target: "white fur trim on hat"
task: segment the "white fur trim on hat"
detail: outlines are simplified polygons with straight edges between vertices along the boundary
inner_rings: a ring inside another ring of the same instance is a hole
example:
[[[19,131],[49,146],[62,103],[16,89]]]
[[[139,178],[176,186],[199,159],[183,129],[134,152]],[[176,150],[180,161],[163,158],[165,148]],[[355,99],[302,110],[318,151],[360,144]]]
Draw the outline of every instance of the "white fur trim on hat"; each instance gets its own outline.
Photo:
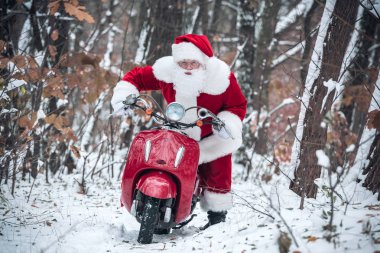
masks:
[[[226,91],[230,83],[229,79],[231,72],[229,66],[224,62],[215,57],[210,57],[206,66],[207,76],[205,80],[205,86],[202,92],[208,94],[213,95],[217,95],[221,94]],[[167,56],[159,59],[154,63],[152,67],[154,76],[159,80],[168,83],[172,83],[174,74],[175,62],[172,56]]]
[[[113,95],[111,101],[113,108],[115,108],[115,105],[122,102],[126,99],[126,97],[132,94],[139,95],[139,92],[135,85],[129,82],[121,80],[121,81],[118,82],[113,90]]]
[[[184,60],[195,60],[201,63],[202,64],[206,64],[208,60],[209,57],[205,54],[197,47],[192,43],[188,42],[182,42],[178,44],[172,44],[172,55],[175,63]]]
[[[241,146],[242,142],[242,123],[240,119],[237,115],[232,113],[228,111],[222,111],[217,115],[221,120],[225,122],[226,126],[230,132],[234,139],[230,138],[226,139],[220,138],[216,132],[214,134],[200,141],[199,144],[200,151],[199,164],[210,162],[233,152],[237,150]]]
[[[211,191],[205,190],[202,196],[201,195],[200,205],[203,211],[212,211],[217,212],[226,211],[233,207],[233,198],[231,192],[223,193],[216,193]]]

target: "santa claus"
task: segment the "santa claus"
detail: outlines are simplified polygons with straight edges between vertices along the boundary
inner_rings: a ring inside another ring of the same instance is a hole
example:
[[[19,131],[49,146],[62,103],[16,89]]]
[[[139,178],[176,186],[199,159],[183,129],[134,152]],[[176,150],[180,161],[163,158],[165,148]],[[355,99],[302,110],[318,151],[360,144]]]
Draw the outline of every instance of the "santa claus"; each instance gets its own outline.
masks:
[[[205,35],[186,34],[176,38],[172,48],[172,55],[158,59],[152,66],[137,67],[128,72],[115,87],[111,103],[116,113],[125,111],[123,102],[128,95],[134,94],[139,95],[140,91],[155,90],[161,90],[163,96],[168,103],[176,101],[187,107],[198,106],[206,108],[223,120],[233,137],[229,137],[223,129],[218,132],[209,125],[205,125],[187,130],[188,135],[199,142],[200,151],[199,166],[199,174],[201,178],[201,184],[203,191],[200,202],[202,209],[208,212],[209,221],[203,228],[225,221],[227,210],[232,207],[231,181],[231,172],[232,162],[231,153],[237,150],[242,142],[242,120],[245,116],[247,103],[238,84],[234,75],[227,64],[213,56],[212,46]],[[194,122],[197,118],[196,110],[189,110],[182,121],[188,123]]]

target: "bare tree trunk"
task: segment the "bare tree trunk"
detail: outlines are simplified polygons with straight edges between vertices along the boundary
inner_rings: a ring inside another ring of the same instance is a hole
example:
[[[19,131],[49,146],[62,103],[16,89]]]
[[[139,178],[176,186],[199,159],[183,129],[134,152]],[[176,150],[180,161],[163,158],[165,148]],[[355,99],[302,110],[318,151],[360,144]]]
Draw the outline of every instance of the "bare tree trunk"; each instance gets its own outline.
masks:
[[[205,0],[198,0],[198,4],[199,10],[197,14],[196,21],[195,19],[194,25],[192,29],[192,33],[198,33],[199,27],[201,25],[201,30],[200,34],[207,34],[208,26],[208,2]]]
[[[171,45],[173,44],[175,36],[180,35],[182,28],[182,7],[185,1],[181,0],[175,0],[165,1],[159,0],[155,12],[152,24],[154,27],[150,40],[150,44],[147,61],[147,65],[152,65],[158,58],[172,54],[171,53]]]
[[[222,6],[222,0],[215,0],[214,3],[212,15],[211,21],[208,27],[208,31],[207,35],[212,39],[215,35],[217,35],[219,31],[218,29],[218,25],[220,22],[220,14]]]
[[[300,69],[301,80],[303,84],[306,82],[306,78],[307,74],[308,66],[310,62],[311,53],[312,45],[312,41],[311,28],[311,24],[312,18],[318,6],[318,5],[317,1],[313,1],[312,7],[310,9],[305,16],[303,30],[304,32],[305,46],[302,57],[301,64],[301,71]],[[299,94],[301,97],[303,93],[303,87],[301,84],[301,88]]]
[[[240,62],[238,72],[239,70],[238,81],[247,100],[248,107],[247,110],[247,115],[251,114],[253,110],[253,103],[254,105],[253,97],[252,80],[253,80],[255,48],[254,44],[255,40],[254,36],[255,32],[255,17],[256,13],[254,1],[252,0],[240,0],[240,18],[238,23],[239,27],[238,27],[240,35],[243,39],[240,43],[242,50],[237,52],[238,55],[237,60]],[[246,172],[246,177],[247,179],[252,169],[251,158],[247,153],[247,149],[252,148],[255,139],[251,132],[250,124],[244,124],[243,134],[244,134],[243,143],[242,147],[238,151],[238,162],[244,165]]]
[[[206,35],[207,33],[208,35],[208,22],[209,18],[208,11],[208,4],[207,0],[199,0],[200,4],[201,12],[201,19],[202,23],[201,27],[202,29],[202,33]]]
[[[261,3],[263,9],[261,13],[262,17],[258,28],[258,37],[256,42],[256,46],[254,66],[254,72],[252,81],[253,83],[253,92],[254,110],[257,111],[257,122],[260,122],[260,117],[268,111],[269,107],[268,101],[269,85],[269,78],[271,71],[271,63],[273,56],[273,52],[277,45],[276,44],[274,38],[276,25],[278,20],[277,17],[280,7],[281,1],[277,0],[272,0],[268,1],[262,1]],[[259,154],[266,154],[268,151],[268,126],[264,124],[258,127],[258,137],[255,143],[255,152]]]
[[[317,161],[316,151],[324,148],[326,143],[327,128],[320,125],[324,120],[325,116],[330,110],[333,102],[334,92],[328,93],[328,89],[323,83],[329,80],[338,81],[340,70],[347,46],[349,42],[354,26],[359,3],[355,0],[343,1],[345,0],[337,0],[325,35],[321,46],[316,43],[316,47],[323,46],[322,49],[315,49],[315,52],[321,51],[320,59],[321,63],[318,77],[312,83],[310,89],[305,89],[303,99],[302,99],[306,110],[304,117],[300,117],[298,124],[302,130],[301,136],[297,136],[297,139],[293,148],[297,147],[297,141],[300,142],[298,153],[295,166],[294,178],[289,187],[296,193],[302,197],[316,197],[317,186],[313,181],[320,176],[321,168]],[[328,4],[326,4],[325,13],[332,11],[327,9]],[[327,24],[321,24],[321,31],[323,27]],[[308,101],[305,100],[308,95],[309,97]],[[313,61],[309,64],[316,64]]]
[[[375,194],[376,193],[378,193],[378,199],[380,202],[380,131],[377,131],[376,135],[370,149],[368,156],[367,155],[368,165],[364,168],[363,169],[363,175],[367,175],[364,182],[363,183],[363,187],[371,191]]]
[[[356,57],[354,59],[353,63],[349,68],[350,80],[345,84],[345,88],[343,94],[343,102],[341,108],[341,110],[344,114],[351,131],[358,136],[356,145],[356,149],[352,154],[356,154],[365,125],[367,114],[370,104],[372,95],[369,91],[373,90],[375,84],[379,66],[380,48],[375,46],[375,45],[380,43],[380,22],[372,15],[368,11],[364,10],[362,18],[360,22],[360,29],[358,41],[359,47]]]

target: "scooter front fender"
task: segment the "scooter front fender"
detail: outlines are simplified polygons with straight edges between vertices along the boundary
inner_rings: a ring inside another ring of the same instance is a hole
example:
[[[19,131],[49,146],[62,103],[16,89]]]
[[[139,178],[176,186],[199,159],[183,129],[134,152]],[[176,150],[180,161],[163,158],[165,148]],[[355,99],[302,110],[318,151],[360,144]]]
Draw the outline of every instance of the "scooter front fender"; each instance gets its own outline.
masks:
[[[152,197],[162,199],[175,198],[177,193],[177,187],[172,177],[166,173],[159,171],[151,171],[142,175],[137,184],[136,188],[144,194]]]

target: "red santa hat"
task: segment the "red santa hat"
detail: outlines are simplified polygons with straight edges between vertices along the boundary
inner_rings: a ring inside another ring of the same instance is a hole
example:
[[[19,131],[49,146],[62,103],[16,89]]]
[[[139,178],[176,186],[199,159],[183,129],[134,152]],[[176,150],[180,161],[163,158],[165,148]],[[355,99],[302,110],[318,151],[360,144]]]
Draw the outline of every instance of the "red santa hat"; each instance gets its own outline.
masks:
[[[196,60],[202,64],[205,65],[212,56],[213,58],[213,53],[211,45],[208,39],[205,35],[187,34],[179,36],[175,39],[174,45],[173,43],[172,47],[172,55],[175,62],[178,62],[182,60]]]

